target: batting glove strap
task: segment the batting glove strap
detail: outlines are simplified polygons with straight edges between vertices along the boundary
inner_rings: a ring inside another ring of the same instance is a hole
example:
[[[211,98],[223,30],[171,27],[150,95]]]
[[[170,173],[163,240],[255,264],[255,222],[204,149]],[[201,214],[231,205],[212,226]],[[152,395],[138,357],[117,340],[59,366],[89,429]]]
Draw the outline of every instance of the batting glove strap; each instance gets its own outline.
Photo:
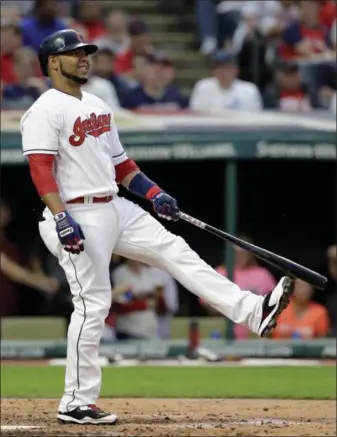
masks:
[[[84,250],[83,241],[85,237],[81,228],[79,224],[70,216],[68,212],[62,212],[55,215],[54,219],[56,223],[56,230],[58,237],[60,241],[63,246],[64,250],[74,254],[78,254]]]

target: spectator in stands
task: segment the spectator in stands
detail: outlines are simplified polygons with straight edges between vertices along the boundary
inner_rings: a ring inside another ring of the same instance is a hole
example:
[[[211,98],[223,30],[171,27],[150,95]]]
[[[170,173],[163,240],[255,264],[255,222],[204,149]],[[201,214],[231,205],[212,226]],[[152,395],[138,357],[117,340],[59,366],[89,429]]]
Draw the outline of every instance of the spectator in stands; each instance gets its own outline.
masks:
[[[41,41],[46,37],[52,33],[60,30],[65,29],[65,25],[58,17],[58,5],[56,0],[35,0],[34,12],[32,16],[23,19],[21,24],[23,39],[23,45],[31,47],[36,52],[38,52]]]
[[[120,340],[133,339],[146,339],[157,338],[157,323],[155,310],[156,302],[156,295],[158,288],[157,277],[152,268],[139,262],[127,259],[124,264],[116,268],[112,274],[112,281],[114,285],[112,297],[113,301],[111,312],[116,314],[116,338]]]
[[[234,270],[233,275],[234,283],[238,284],[242,289],[246,289],[262,296],[266,294],[276,286],[276,282],[274,277],[266,268],[259,265],[255,256],[251,253],[237,246],[234,246],[235,253]],[[250,333],[248,329],[240,325],[234,325],[234,331],[236,339],[245,339],[250,337]],[[225,277],[227,273],[226,268],[227,267],[219,265],[216,270]],[[241,235],[238,237],[253,244],[253,239],[246,235]]]
[[[270,73],[268,63],[270,63],[275,55],[275,50],[274,46],[281,29],[290,14],[287,7],[283,5],[289,2],[269,1],[265,2],[255,1],[246,1],[242,3],[241,12],[241,18],[233,36],[232,45],[232,50],[238,54],[238,61],[241,79],[253,82],[262,90],[270,80]]]
[[[331,29],[335,20],[336,20],[337,12],[337,6],[335,1],[333,0],[320,0],[319,3],[320,10],[319,11],[319,20],[327,29]]]
[[[170,324],[172,319],[174,315],[178,310],[179,304],[178,289],[177,282],[166,272],[162,270],[158,269],[153,269],[154,273],[158,276],[157,284],[162,286],[157,288],[157,296],[155,309],[157,316],[157,333],[159,338],[166,339],[170,338]]]
[[[277,326],[274,330],[272,336],[276,339],[285,339],[289,338],[300,339],[310,339],[324,337],[329,333],[330,325],[327,309],[322,305],[312,302],[312,296],[314,291],[311,285],[301,280],[296,279],[294,293],[288,308],[285,309],[279,318]]]
[[[188,98],[185,98],[176,87],[174,83],[176,75],[176,70],[173,64],[169,58],[162,52],[157,52],[155,55],[155,60],[157,67],[157,73],[161,86],[166,89],[169,94],[178,96],[177,99],[181,102],[180,105],[183,108],[188,107]]]
[[[116,58],[114,54],[109,48],[104,48],[99,50],[93,55],[92,60],[92,71],[95,76],[108,80],[113,86],[118,97],[119,103],[121,103],[127,94],[131,91],[131,87],[129,83],[120,76],[116,74],[115,69],[115,62]]]
[[[120,103],[115,89],[113,85],[109,80],[99,77],[94,74],[91,74],[88,79],[88,82],[82,86],[82,90],[86,92],[90,93],[100,98],[106,102],[111,110],[113,111],[120,108]]]
[[[20,20],[22,16],[29,14],[33,8],[34,4],[34,0],[14,0],[6,1],[6,0],[1,2],[1,19],[5,18],[5,19],[9,18],[10,20],[14,18],[16,20]]]
[[[337,110],[336,108],[337,104],[337,92],[335,91],[332,96],[331,98],[329,110],[334,114],[336,114]]]
[[[55,293],[59,286],[58,281],[43,274],[39,274],[21,265],[21,258],[18,247],[17,247],[7,239],[6,232],[12,218],[12,212],[7,202],[3,198],[0,202],[0,285],[0,316],[6,316],[19,315],[20,309],[20,285],[24,285],[48,293]]]
[[[124,53],[118,54],[116,61],[116,73],[124,75],[128,79],[134,80],[133,62],[136,55],[147,55],[155,52],[151,42],[148,27],[144,21],[140,19],[134,19],[129,23],[129,27],[128,29],[131,40],[129,49]]]
[[[134,61],[138,63],[136,70],[139,81],[139,85],[128,94],[124,99],[122,105],[128,109],[141,109],[146,110],[150,108],[163,111],[171,111],[187,107],[187,101],[179,92],[176,88],[164,86],[160,77],[160,65],[158,71],[158,63],[155,55],[150,55],[146,56],[137,56]]]
[[[59,266],[57,258],[50,253],[39,236],[38,236],[30,246],[29,265],[32,271],[40,275],[47,275],[57,281],[60,286],[55,294],[48,296],[49,298],[46,303],[45,313],[53,316],[64,317],[67,327],[69,324],[71,315],[73,311],[72,295],[69,286],[64,270]]]
[[[265,268],[259,265],[255,256],[251,253],[237,246],[234,246],[235,252],[233,279],[236,284],[240,286],[240,288],[252,291],[256,294],[263,296],[276,286],[276,281],[272,274]],[[250,337],[250,333],[248,329],[240,325],[235,325],[234,328],[235,337],[240,340],[245,339]],[[225,265],[219,265],[216,269],[217,272],[225,276],[227,275],[227,271]],[[210,314],[218,314],[218,312],[214,311],[211,307],[201,300],[200,302]],[[247,242],[253,243],[252,237],[242,234],[238,236],[238,237]]]
[[[10,22],[1,22],[1,80],[6,84],[12,84],[16,82],[15,74],[13,69],[14,59],[14,55],[18,49],[22,46],[22,35],[21,30],[19,26]]]
[[[318,55],[325,55],[326,58],[335,59],[335,54],[331,52],[331,42],[329,36],[328,30],[321,24],[319,14],[319,2],[315,0],[299,0],[300,14],[299,20],[292,23],[286,28],[283,34],[283,42],[280,46],[279,50],[280,56],[285,59],[300,58],[305,58],[309,59],[314,58]]]
[[[102,22],[102,12],[100,2],[96,0],[94,1],[89,1],[85,0],[79,2],[78,20],[85,29],[88,40],[91,41],[103,35],[104,33],[104,28]]]
[[[101,49],[107,49],[111,50],[114,54],[123,54],[129,49],[130,45],[130,38],[128,33],[127,18],[123,12],[114,10],[110,11],[104,21],[105,34],[93,41]]]
[[[328,85],[323,85],[319,90],[319,99],[322,107],[326,108],[327,109],[333,113],[336,113],[336,91],[335,87],[332,87]]]
[[[196,10],[198,25],[199,37],[201,44],[200,50],[206,55],[210,55],[216,51],[219,47],[224,48],[230,48],[228,45],[231,41],[239,20],[241,9],[244,3],[243,1],[221,1],[216,8],[214,0],[196,0]]]
[[[296,3],[290,0],[273,1],[253,1],[249,0],[242,2],[241,13],[241,19],[233,36],[233,50],[239,52],[246,41],[252,40],[254,36],[254,32],[258,31],[262,36],[266,38],[268,43],[274,39],[280,37],[288,24],[298,18],[299,12]]]
[[[196,0],[196,12],[199,37],[200,47],[201,52],[206,55],[210,55],[216,51],[218,47],[217,34],[216,22],[215,15],[215,9],[214,0]]]
[[[63,19],[62,19],[64,23],[67,28],[75,30],[78,33],[83,37],[85,41],[88,41],[89,39],[87,33],[86,27],[72,17],[68,17],[63,17]]]
[[[45,79],[36,76],[37,64],[36,56],[33,50],[28,47],[22,47],[14,54],[14,71],[16,82],[12,84],[5,85],[3,91],[3,109],[28,109],[40,95],[48,89],[48,85]]]
[[[239,73],[235,53],[219,51],[212,57],[213,65],[213,77],[202,79],[195,84],[190,100],[190,108],[195,111],[210,113],[220,113],[227,110],[259,111],[263,109],[261,95],[256,85],[238,79]]]
[[[275,74],[275,81],[266,88],[264,95],[265,108],[278,109],[287,112],[309,112],[313,109],[319,107],[317,96],[313,93],[309,91],[307,86],[303,83],[300,70],[297,64],[289,61],[290,62],[280,62],[276,65]]]

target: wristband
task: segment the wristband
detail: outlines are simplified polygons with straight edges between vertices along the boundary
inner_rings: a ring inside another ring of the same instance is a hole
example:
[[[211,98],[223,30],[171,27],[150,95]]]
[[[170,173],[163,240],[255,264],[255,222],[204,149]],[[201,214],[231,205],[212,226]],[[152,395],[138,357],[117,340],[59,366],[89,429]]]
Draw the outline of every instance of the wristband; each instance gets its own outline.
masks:
[[[162,191],[158,186],[158,185],[151,180],[141,172],[135,175],[132,179],[129,185],[129,190],[134,193],[146,199],[150,200],[157,194]]]

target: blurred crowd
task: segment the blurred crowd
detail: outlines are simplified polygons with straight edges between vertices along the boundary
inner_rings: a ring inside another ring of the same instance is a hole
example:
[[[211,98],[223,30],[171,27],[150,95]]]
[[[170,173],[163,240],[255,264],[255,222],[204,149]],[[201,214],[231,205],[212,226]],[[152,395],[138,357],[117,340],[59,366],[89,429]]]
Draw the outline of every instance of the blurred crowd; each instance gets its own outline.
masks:
[[[83,89],[100,97],[114,110],[123,109],[150,112],[168,113],[175,111],[217,113],[227,110],[261,111],[271,109],[289,112],[307,112],[318,109],[336,112],[336,2],[326,0],[233,1],[197,0],[158,0],[158,13],[176,13],[178,31],[182,31],[184,14],[187,6],[195,15],[195,49],[210,67],[209,77],[200,77],[187,93],[178,86],[174,54],[153,43],[153,37],[147,22],[140,16],[129,15],[126,1],[124,10],[114,9],[114,1],[52,0],[1,1],[1,109],[26,109],[51,86],[48,78],[42,76],[36,55],[42,39],[55,31],[67,28],[75,29],[86,39],[98,45],[99,50],[92,58],[90,79]],[[39,239],[24,256],[8,238],[6,230],[11,220],[11,207],[2,199],[0,206],[1,279],[0,298],[0,316],[47,314],[64,317],[69,321],[73,309],[69,286],[62,270]],[[114,258],[111,263],[112,304],[104,335],[106,339],[170,337],[170,319],[179,312],[179,296],[177,283],[165,273],[137,262]],[[278,338],[309,338],[322,337],[332,333],[337,336],[337,261],[336,246],[330,246],[321,270],[330,278],[326,293],[316,294],[308,284],[297,280],[294,296],[289,307],[284,313],[274,334]],[[276,282],[272,274],[258,263],[251,254],[236,248],[234,280],[239,286],[263,295],[273,288]],[[242,326],[234,326],[236,339],[246,339],[250,334]],[[215,314],[205,301],[199,303],[206,316]],[[226,266],[217,266],[218,273],[226,275]],[[27,310],[27,302],[37,306]],[[26,301],[21,296],[33,294]],[[168,42],[171,34],[167,31]]]
[[[178,27],[188,6],[195,15],[195,39],[200,41],[200,51],[210,67],[210,77],[200,77],[187,93],[176,85],[177,71],[172,53],[153,43],[152,34],[147,23],[141,16],[128,15],[126,1],[124,10],[115,10],[113,1],[59,0],[1,1],[1,103],[3,109],[26,109],[50,86],[49,80],[41,75],[36,56],[41,40],[52,32],[66,28],[74,28],[86,39],[98,45],[99,50],[92,58],[91,77],[83,89],[104,99],[114,111],[123,108],[129,110],[170,112],[178,110],[207,113],[218,113],[225,110],[256,110],[273,109],[290,112],[307,112],[317,108],[336,112],[336,5],[334,1],[322,0],[219,1],[211,0],[175,0],[170,2],[158,0],[158,13],[165,10],[165,4],[169,4],[170,13],[176,9]],[[172,33],[177,30],[172,25]],[[167,39],[171,38],[168,30]]]
[[[62,317],[69,323],[73,308],[71,292],[64,272],[53,255],[51,255],[39,237],[30,245],[27,253],[23,254],[18,247],[9,240],[7,231],[12,219],[12,213],[9,204],[2,198],[0,205],[0,254],[1,258],[0,281],[0,316],[5,317],[25,315],[37,316],[45,315]],[[188,315],[180,310],[180,298],[178,284],[169,274],[136,261],[122,259],[114,255],[111,261],[111,286],[112,304],[106,322],[103,339],[112,340],[170,338],[171,320],[176,315]],[[297,338],[306,339],[330,336],[337,336],[337,245],[331,245],[327,250],[326,257],[320,270],[330,279],[325,292],[316,294],[310,285],[300,280],[296,280],[294,295],[289,306],[281,316],[278,326],[274,333],[274,338]],[[275,287],[277,281],[269,270],[259,264],[254,255],[235,246],[235,260],[233,281],[243,288],[263,296]],[[234,325],[234,337],[239,340],[250,338],[250,333],[244,326]],[[199,301],[200,309],[206,316],[222,316],[203,301]],[[220,265],[215,268],[219,274],[227,275],[226,265]],[[242,239],[252,242],[250,236],[240,235]]]
[[[276,328],[273,333],[273,338],[280,339],[305,339],[325,337],[331,335],[337,337],[337,245],[331,245],[326,251],[326,259],[320,269],[328,278],[328,284],[324,293],[315,291],[311,285],[296,278],[294,294],[288,307],[281,315]],[[247,289],[259,295],[263,296],[276,286],[277,282],[270,271],[260,265],[253,254],[235,246],[235,262],[233,276],[233,281],[243,289]],[[234,325],[234,335],[237,340],[251,338],[249,330],[241,325]],[[200,302],[205,308],[207,314],[217,314],[206,302]],[[227,273],[225,266],[221,265],[215,269],[221,274],[226,275]],[[252,237],[244,235],[238,235],[241,239],[253,243]]]

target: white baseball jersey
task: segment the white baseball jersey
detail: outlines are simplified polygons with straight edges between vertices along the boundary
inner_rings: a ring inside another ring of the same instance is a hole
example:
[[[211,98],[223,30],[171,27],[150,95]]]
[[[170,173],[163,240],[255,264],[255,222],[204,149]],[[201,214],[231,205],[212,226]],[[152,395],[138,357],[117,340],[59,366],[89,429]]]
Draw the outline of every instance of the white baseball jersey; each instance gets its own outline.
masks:
[[[22,145],[24,155],[35,154],[51,154],[55,155],[54,175],[59,188],[61,199],[66,202],[75,198],[85,196],[99,196],[114,195],[119,191],[115,179],[115,166],[128,158],[120,142],[113,114],[105,102],[91,94],[83,92],[81,100],[73,96],[55,89],[49,89],[26,111],[21,120]]]

